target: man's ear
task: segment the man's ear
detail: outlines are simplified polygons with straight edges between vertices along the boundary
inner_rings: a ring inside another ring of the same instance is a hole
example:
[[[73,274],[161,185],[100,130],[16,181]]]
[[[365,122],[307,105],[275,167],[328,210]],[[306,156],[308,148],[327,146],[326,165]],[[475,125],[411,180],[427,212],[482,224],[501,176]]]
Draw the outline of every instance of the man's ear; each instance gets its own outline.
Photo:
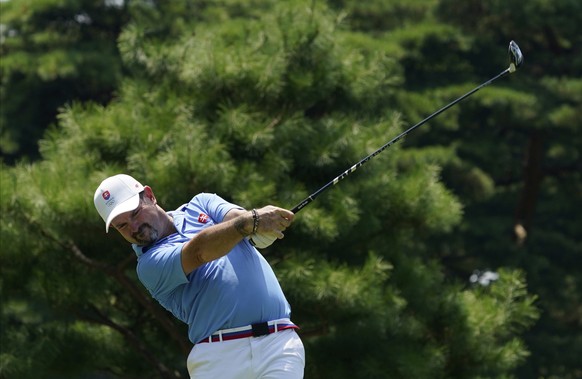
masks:
[[[150,203],[154,204],[154,206],[157,202],[157,201],[154,194],[152,189],[148,185],[144,186],[144,199],[148,199]]]

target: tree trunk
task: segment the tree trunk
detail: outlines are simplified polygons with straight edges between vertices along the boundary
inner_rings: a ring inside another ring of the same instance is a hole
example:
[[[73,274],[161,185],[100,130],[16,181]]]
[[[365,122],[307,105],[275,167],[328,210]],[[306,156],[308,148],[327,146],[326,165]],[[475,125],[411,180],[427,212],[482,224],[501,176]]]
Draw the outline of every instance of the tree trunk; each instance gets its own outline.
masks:
[[[524,184],[520,197],[516,211],[515,223],[513,229],[515,239],[516,243],[520,246],[524,244],[528,234],[531,230],[542,179],[543,179],[542,167],[543,153],[542,133],[535,128],[530,135],[526,149],[524,160],[523,180]]]

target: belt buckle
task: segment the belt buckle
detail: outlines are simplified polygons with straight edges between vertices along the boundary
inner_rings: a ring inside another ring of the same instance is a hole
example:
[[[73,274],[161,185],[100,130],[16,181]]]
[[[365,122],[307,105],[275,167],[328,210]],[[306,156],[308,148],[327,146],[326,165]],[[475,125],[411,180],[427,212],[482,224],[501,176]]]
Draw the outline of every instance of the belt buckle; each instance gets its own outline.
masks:
[[[263,322],[262,323],[258,323],[254,324],[251,325],[253,337],[257,337],[270,334],[268,322]]]

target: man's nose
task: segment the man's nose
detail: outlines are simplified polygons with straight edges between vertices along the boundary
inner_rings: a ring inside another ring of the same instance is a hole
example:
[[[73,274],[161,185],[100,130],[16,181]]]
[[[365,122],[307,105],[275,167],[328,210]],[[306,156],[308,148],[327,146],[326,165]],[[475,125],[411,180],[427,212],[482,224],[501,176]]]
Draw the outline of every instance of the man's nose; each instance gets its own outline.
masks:
[[[130,230],[132,234],[138,232],[140,227],[140,223],[138,220],[134,219],[133,219],[129,222],[130,228]]]

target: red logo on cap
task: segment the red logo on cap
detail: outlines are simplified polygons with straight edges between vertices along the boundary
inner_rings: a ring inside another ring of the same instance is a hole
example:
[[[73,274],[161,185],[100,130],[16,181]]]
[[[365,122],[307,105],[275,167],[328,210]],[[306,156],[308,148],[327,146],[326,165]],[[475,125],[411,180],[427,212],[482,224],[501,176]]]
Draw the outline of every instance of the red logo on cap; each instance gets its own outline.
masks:
[[[200,213],[198,220],[199,222],[204,224],[208,222],[209,218],[209,216],[203,213]]]
[[[104,200],[108,200],[110,197],[110,193],[109,191],[104,191],[102,194],[102,198],[103,196]]]

